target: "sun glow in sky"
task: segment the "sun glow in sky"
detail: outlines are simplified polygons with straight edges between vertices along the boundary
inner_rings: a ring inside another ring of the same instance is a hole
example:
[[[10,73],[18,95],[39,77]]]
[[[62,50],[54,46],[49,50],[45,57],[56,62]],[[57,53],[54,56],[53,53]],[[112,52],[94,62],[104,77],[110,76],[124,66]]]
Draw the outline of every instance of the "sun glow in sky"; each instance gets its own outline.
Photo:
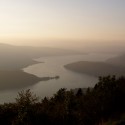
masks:
[[[65,41],[69,41],[70,44],[72,40],[73,41],[80,41],[80,43],[87,41],[125,41],[125,0],[0,0],[0,42],[14,44],[24,45],[28,44],[33,45],[37,44],[41,45],[54,44],[60,44]]]

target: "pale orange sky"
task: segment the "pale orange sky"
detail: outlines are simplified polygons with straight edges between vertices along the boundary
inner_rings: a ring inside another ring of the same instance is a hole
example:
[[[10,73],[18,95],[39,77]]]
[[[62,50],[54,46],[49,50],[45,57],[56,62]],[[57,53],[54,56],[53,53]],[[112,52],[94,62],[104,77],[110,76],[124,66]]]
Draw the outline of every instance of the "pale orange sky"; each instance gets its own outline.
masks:
[[[19,0],[0,0],[0,43],[6,43],[18,45],[39,45],[43,46],[60,45],[67,45],[79,43],[80,44],[84,44],[88,41],[91,41],[90,44],[95,41],[98,41],[103,43],[106,41],[121,41],[125,41],[125,1],[123,0],[66,0]]]

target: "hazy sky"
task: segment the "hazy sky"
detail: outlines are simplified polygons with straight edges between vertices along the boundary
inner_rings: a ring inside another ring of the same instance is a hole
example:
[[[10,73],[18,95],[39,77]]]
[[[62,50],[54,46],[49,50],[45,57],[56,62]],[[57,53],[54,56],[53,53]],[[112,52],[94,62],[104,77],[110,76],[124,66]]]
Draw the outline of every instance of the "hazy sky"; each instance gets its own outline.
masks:
[[[85,41],[92,41],[89,43],[93,43],[96,41],[104,43],[106,41],[120,41],[125,42],[125,0],[0,0],[0,42],[13,44],[28,45],[56,45],[54,44],[60,45],[64,44],[65,45],[75,44],[79,42],[79,45],[85,43]]]

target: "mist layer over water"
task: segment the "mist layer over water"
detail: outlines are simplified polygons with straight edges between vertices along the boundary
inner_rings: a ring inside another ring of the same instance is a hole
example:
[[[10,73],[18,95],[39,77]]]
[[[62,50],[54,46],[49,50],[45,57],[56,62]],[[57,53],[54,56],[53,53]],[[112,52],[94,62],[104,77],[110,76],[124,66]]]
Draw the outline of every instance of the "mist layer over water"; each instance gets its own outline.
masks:
[[[8,90],[0,92],[0,103],[7,102],[12,102],[17,95],[17,91],[18,92],[23,89],[30,89],[39,96],[43,98],[43,97],[47,96],[51,96],[57,91],[61,88],[65,88],[69,89],[80,88],[92,87],[97,83],[98,79],[99,78],[91,76],[84,74],[82,74],[70,71],[64,68],[64,65],[74,62],[81,61],[104,61],[115,55],[103,54],[89,54],[87,55],[83,55],[65,56],[59,56],[43,57],[36,59],[34,59],[40,63],[33,65],[32,65],[25,68],[22,70],[27,73],[33,74],[39,77],[52,77],[59,76],[59,79],[51,79],[47,81],[41,81],[32,86],[30,86],[26,88],[21,88],[17,90]]]

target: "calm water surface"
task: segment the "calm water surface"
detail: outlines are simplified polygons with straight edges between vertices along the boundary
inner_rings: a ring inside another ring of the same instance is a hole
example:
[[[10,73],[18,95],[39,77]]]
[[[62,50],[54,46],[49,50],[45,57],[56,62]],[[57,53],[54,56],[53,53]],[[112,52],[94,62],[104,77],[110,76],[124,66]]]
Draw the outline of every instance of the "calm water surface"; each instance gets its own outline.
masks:
[[[1,92],[0,93],[0,102],[6,102],[14,100],[14,99],[16,96],[18,91],[22,90],[20,89],[25,89],[29,88],[40,97],[50,96],[55,93],[58,89],[63,88],[72,89],[82,87],[82,88],[87,87],[93,87],[98,80],[98,78],[84,74],[82,74],[70,71],[64,68],[64,65],[74,62],[79,61],[104,61],[111,57],[115,56],[116,55],[102,54],[90,54],[86,55],[82,55],[66,56],[59,56],[47,57],[43,57],[34,60],[38,61],[38,64],[32,65],[25,68],[23,70],[28,73],[33,74],[39,77],[49,77],[60,76],[60,78],[56,80],[57,79],[53,79],[46,81],[41,81],[32,86],[30,86],[26,88],[22,88],[14,90],[8,90]]]

